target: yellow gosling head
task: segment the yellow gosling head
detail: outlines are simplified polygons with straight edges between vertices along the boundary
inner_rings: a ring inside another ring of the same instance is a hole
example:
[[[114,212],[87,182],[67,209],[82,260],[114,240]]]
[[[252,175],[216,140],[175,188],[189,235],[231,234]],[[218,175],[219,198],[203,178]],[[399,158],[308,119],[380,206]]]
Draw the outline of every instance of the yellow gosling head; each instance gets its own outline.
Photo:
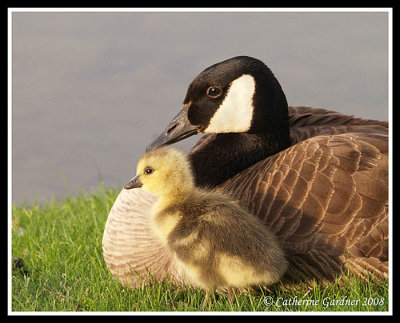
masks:
[[[190,164],[185,155],[176,149],[169,147],[163,147],[150,151],[141,157],[137,165],[137,175],[124,187],[128,189],[140,187],[144,190],[159,196],[163,196],[173,194],[177,194],[186,193],[192,191],[194,187],[194,180]]]

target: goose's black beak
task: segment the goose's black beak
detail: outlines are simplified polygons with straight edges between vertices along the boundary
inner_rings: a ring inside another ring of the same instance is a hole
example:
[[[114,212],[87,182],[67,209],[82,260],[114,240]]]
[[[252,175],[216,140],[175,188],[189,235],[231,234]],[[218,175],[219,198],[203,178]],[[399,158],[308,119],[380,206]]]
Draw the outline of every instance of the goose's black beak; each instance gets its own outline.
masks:
[[[157,138],[145,149],[148,151],[162,146],[169,145],[182,140],[193,135],[197,134],[199,127],[191,125],[189,121],[187,116],[188,110],[189,105],[185,105],[182,109],[173,119],[167,127],[158,138]]]
[[[142,187],[143,183],[140,182],[140,176],[138,175],[134,177],[129,181],[130,182],[123,187],[126,189],[138,188]]]

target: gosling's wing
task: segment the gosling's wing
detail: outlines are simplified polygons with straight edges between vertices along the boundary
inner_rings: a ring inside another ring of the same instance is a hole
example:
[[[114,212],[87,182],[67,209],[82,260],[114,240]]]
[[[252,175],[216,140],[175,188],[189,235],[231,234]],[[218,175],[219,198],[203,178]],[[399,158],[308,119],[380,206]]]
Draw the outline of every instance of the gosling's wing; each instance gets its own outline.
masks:
[[[230,194],[253,213],[265,221],[283,242],[288,255],[309,255],[316,252],[321,259],[312,259],[315,263],[336,257],[343,257],[347,251],[351,258],[371,258],[375,264],[374,268],[387,260],[388,231],[387,227],[388,207],[388,139],[387,130],[380,126],[369,126],[354,132],[336,135],[320,135],[300,142],[286,150],[256,164],[225,182],[220,189]]]

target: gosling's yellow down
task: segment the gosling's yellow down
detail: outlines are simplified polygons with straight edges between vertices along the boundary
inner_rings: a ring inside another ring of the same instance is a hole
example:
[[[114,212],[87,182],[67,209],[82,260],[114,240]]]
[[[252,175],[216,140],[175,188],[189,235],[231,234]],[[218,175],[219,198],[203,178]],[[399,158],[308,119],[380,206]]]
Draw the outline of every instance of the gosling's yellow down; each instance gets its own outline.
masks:
[[[274,235],[260,220],[240,207],[238,203],[226,196],[214,191],[209,191],[195,187],[193,174],[186,156],[176,149],[168,147],[164,147],[147,152],[139,161],[137,167],[137,175],[124,187],[128,189],[140,187],[144,190],[154,194],[160,196],[151,211],[151,227],[153,232],[175,259],[177,264],[190,282],[206,290],[206,300],[209,292],[221,287],[226,288],[231,292],[231,288],[242,288],[259,285],[268,285],[276,282],[285,272],[287,265],[284,253]]]

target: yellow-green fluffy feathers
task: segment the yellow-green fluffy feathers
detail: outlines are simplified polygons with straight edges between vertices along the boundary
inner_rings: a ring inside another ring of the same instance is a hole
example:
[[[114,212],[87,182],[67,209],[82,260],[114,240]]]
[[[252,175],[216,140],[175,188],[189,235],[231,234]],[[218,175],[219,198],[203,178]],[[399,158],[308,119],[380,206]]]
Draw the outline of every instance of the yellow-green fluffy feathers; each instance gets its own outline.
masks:
[[[193,284],[208,290],[212,290],[219,287],[247,287],[261,284],[266,285],[276,282],[283,274],[287,266],[284,254],[274,234],[259,220],[245,210],[236,202],[227,196],[217,192],[196,188],[190,165],[185,155],[173,148],[164,147],[149,152],[140,159],[137,168],[137,174],[143,184],[142,189],[160,196],[151,211],[151,226],[154,234],[170,252],[185,275]],[[152,171],[147,173],[147,168]]]

